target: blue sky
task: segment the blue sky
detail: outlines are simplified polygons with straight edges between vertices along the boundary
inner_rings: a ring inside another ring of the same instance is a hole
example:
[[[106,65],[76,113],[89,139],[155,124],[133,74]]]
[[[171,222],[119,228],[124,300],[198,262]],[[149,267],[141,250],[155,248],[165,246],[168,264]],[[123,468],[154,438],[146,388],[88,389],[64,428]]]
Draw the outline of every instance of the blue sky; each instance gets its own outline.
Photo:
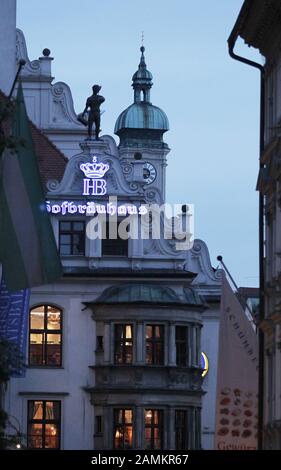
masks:
[[[64,81],[71,87],[76,113],[81,112],[94,83],[101,84],[106,101],[103,107],[102,133],[113,134],[114,124],[120,112],[133,102],[131,78],[139,62],[142,30],[144,34],[146,63],[153,76],[154,85],[151,94],[152,103],[162,108],[168,116],[171,130],[164,137],[171,149],[168,159],[167,180],[167,202],[174,203],[188,202],[195,205],[195,236],[204,240],[208,245],[213,266],[217,266],[216,256],[221,254],[238,285],[253,286],[258,285],[258,194],[255,190],[258,170],[259,126],[259,75],[256,70],[232,60],[227,52],[227,40],[243,2],[242,0],[175,0],[171,2],[167,0],[102,0],[49,0],[44,2],[36,0],[18,0],[17,25],[24,31],[30,60],[38,58],[45,47],[49,48],[54,59],[53,68],[54,81]],[[244,55],[253,57],[253,52],[243,44],[237,49]]]

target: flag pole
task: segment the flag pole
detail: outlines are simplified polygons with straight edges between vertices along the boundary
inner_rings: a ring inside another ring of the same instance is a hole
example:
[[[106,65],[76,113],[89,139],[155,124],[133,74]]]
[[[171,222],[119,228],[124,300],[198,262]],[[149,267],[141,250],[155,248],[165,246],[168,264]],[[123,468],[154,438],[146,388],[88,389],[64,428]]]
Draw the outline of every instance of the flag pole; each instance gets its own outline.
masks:
[[[238,295],[238,299],[241,305],[242,307],[242,305],[239,299],[239,296],[244,298],[245,303],[245,307],[248,311],[255,326],[255,327],[257,326],[255,317],[254,316],[253,312],[250,308],[248,304],[247,305],[246,300],[245,296],[244,296],[239,293],[239,289],[236,283],[228,269],[225,264],[221,255],[219,255],[218,257],[217,255],[217,260],[220,262],[227,274],[231,280],[234,286],[237,291]],[[244,306],[243,307],[244,309]]]
[[[230,273],[223,260],[223,258],[220,254],[218,257],[217,255],[217,260],[221,263],[226,272],[230,278],[233,284],[237,290],[238,292],[238,287],[231,274]]]

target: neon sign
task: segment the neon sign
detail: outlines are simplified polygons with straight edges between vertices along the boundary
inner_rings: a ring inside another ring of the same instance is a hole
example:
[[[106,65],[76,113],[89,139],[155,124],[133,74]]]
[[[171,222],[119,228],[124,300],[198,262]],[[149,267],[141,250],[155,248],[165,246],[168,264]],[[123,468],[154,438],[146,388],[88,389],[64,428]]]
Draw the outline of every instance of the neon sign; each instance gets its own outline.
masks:
[[[88,196],[92,195],[97,196],[104,196],[107,192],[107,186],[106,188],[107,182],[103,177],[109,169],[109,165],[107,164],[97,162],[97,157],[93,156],[93,163],[84,163],[80,165],[80,168],[86,177],[83,182],[83,195]]]
[[[104,204],[92,202],[82,203],[77,203],[72,201],[54,202],[46,201],[46,205],[48,213],[65,215],[68,214],[83,214],[88,216],[92,216],[98,214],[108,214],[112,216],[116,214],[121,216],[132,215],[145,215],[148,211],[147,207],[144,205],[137,206],[133,204],[125,204],[117,206],[117,205],[111,202]]]
[[[209,361],[207,355],[203,352],[201,352],[201,365],[203,370],[202,375],[202,377],[205,377],[207,375],[209,368]]]

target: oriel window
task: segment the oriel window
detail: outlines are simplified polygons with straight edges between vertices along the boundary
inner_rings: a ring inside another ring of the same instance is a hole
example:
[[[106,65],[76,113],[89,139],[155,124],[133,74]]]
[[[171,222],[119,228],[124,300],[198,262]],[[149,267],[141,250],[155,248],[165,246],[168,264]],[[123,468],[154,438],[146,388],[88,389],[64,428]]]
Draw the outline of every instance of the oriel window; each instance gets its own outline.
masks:
[[[114,362],[117,364],[131,364],[133,360],[133,325],[129,324],[115,324],[115,349]]]
[[[159,450],[163,448],[163,410],[147,409],[145,411],[145,449],[150,450]]]
[[[60,367],[62,363],[62,311],[56,307],[48,305],[42,305],[34,308],[30,311],[29,320],[29,366],[45,366]]]
[[[59,250],[60,254],[65,256],[70,255],[85,256],[85,221],[59,221]]]
[[[30,449],[60,449],[61,416],[61,405],[60,401],[51,401],[35,400],[33,401],[28,401],[28,424],[27,447]]]
[[[131,449],[133,445],[133,413],[132,409],[115,409],[114,412],[114,449]]]
[[[152,365],[164,365],[164,325],[146,325],[146,363]]]

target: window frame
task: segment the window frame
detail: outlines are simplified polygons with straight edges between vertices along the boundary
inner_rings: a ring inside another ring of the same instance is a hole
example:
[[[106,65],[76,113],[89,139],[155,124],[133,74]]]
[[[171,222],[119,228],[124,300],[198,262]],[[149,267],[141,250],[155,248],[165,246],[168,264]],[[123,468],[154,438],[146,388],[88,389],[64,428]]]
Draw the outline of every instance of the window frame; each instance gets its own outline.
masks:
[[[63,310],[59,307],[55,305],[47,304],[39,304],[32,307],[29,311],[29,322],[28,345],[28,368],[62,368],[63,356]],[[47,342],[48,334],[60,334],[60,359],[59,364],[46,364],[47,356],[47,348],[48,344]],[[42,364],[31,364],[31,334],[43,334],[42,349]],[[32,311],[40,307],[44,307],[44,328],[42,329],[31,328],[31,315]],[[47,328],[48,312],[48,307],[57,309],[60,314],[60,329],[54,329],[52,330]]]
[[[59,228],[58,226],[59,233],[58,248],[60,256],[64,257],[71,256],[71,257],[76,256],[85,256],[86,250],[86,221],[81,219],[80,220],[76,219],[75,219],[67,220],[59,220]],[[76,254],[78,253],[73,253],[74,245],[72,236],[83,233],[83,248],[82,253]],[[71,239],[71,241],[70,245],[64,244],[61,243],[61,239],[62,235],[70,235]],[[70,246],[71,248],[71,253],[67,254],[62,253],[61,250],[61,245]],[[73,230],[73,224],[75,224],[76,223],[82,223],[83,225],[83,230],[79,231],[80,230]],[[64,223],[68,223],[72,224],[70,230],[61,230],[61,224]]]
[[[164,409],[154,408],[145,408],[144,411],[144,449],[147,450],[163,450],[164,446]],[[159,435],[160,445],[159,449],[155,448],[155,440],[154,431],[155,429],[159,429]],[[146,423],[145,414],[148,410],[152,412],[151,423],[148,424]],[[146,429],[150,429],[150,447],[146,447],[147,440],[146,437]],[[158,423],[155,424],[155,413],[159,413],[158,418]]]
[[[114,364],[117,365],[129,365],[133,364],[134,360],[134,324],[132,323],[115,323],[114,326]],[[126,342],[130,342],[131,344],[131,360],[130,362],[126,362],[126,349]],[[116,359],[117,349],[118,344],[120,347],[121,352],[122,350],[122,362],[118,362]],[[116,332],[118,327],[122,327],[123,337],[117,338]],[[132,334],[131,338],[127,338],[126,335],[126,329],[127,325],[131,327],[131,334]]]
[[[176,365],[179,367],[188,367],[190,363],[190,327],[186,325],[176,325],[175,328],[175,336],[176,356]],[[185,359],[182,363],[178,358],[178,348],[183,347],[181,346],[185,345]],[[177,330],[180,329],[185,329],[185,339],[177,339]]]
[[[115,239],[110,239],[109,236],[109,232],[110,216],[106,218],[105,227],[105,234],[106,238],[102,238],[101,241],[101,256],[104,257],[110,257],[115,256],[113,257],[128,258],[129,256],[129,237],[125,240],[122,239],[118,237],[118,233],[119,225],[124,219],[120,218],[117,219],[117,238]],[[118,247],[117,245],[117,250],[110,250],[113,252],[105,253],[104,254],[105,248],[111,247],[110,242],[119,242],[120,240],[122,244],[123,243],[126,242],[126,248],[125,252],[123,252],[123,247],[122,249],[121,255],[118,251]],[[111,223],[115,223],[114,221]]]
[[[134,437],[135,433],[134,418],[134,410],[131,406],[127,408],[123,407],[124,408],[113,408],[113,449],[116,450],[124,450],[133,449],[134,447]],[[124,447],[125,428],[127,427],[131,427],[132,431],[132,438],[131,447]],[[117,431],[118,427],[123,429],[122,430],[123,439],[122,437],[123,447],[116,447],[115,444],[115,434]],[[127,411],[131,411],[132,413],[132,418],[131,423],[126,423],[125,416],[125,412]],[[118,414],[121,410],[122,412],[122,424],[118,423]]]
[[[188,422],[188,410],[186,409],[177,409],[176,407],[175,412],[174,426],[175,436],[175,449],[178,450],[185,450],[189,449],[189,443]],[[178,425],[177,418],[177,414],[180,413],[184,413],[184,417],[183,424]],[[180,433],[183,433],[183,436],[179,436]],[[181,445],[179,442],[181,439]],[[182,447],[182,442],[184,442],[184,443]]]
[[[62,411],[62,404],[61,400],[53,399],[34,399],[30,400],[27,400],[27,450],[48,450],[53,451],[61,449],[61,440],[62,414],[61,409]],[[45,448],[46,438],[46,424],[56,424],[58,431],[58,447],[52,448]],[[30,439],[29,426],[33,424],[42,424],[42,433],[41,437],[42,441],[42,447],[29,447]],[[29,415],[30,411],[30,407],[31,403],[35,403],[36,402],[42,402],[43,406],[43,415],[42,419],[30,419]],[[51,420],[46,418],[46,403],[48,402],[57,403],[58,405],[59,415],[58,419]]]
[[[152,323],[146,323],[145,326],[145,362],[147,366],[161,366],[165,365],[165,326],[164,324]],[[157,350],[156,345],[160,343],[162,346],[162,351],[161,360],[160,362],[156,362]],[[151,362],[148,362],[147,358],[148,356],[147,348],[148,344],[151,344]],[[147,327],[152,327],[152,334],[151,338],[147,338],[146,336],[147,332]],[[156,327],[160,327],[160,338],[155,337],[155,331]]]

